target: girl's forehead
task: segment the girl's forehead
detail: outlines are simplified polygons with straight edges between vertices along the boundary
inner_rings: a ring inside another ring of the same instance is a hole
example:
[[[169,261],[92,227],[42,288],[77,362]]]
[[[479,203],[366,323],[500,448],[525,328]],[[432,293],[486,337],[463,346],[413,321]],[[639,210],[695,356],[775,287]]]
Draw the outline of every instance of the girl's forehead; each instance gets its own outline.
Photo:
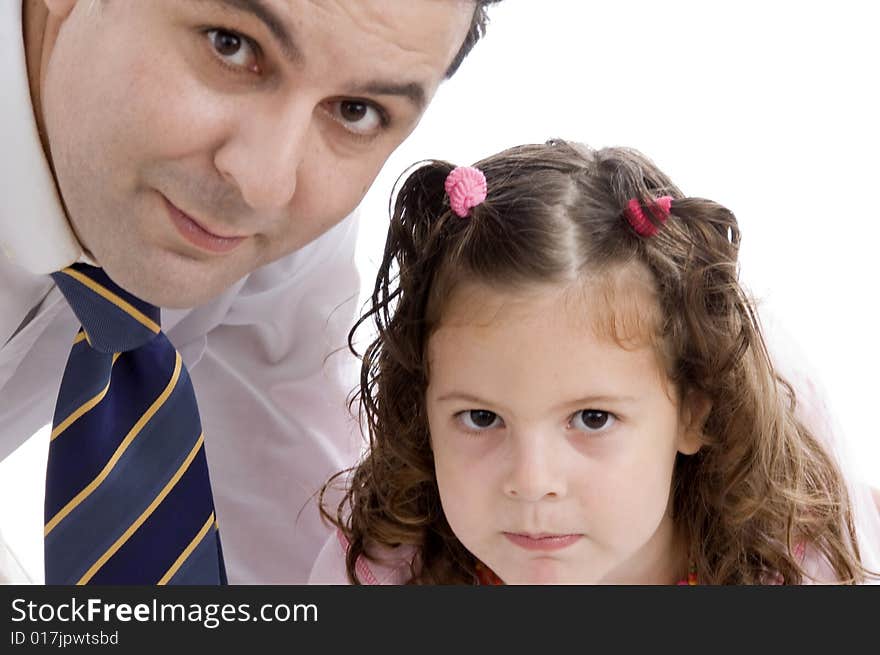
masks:
[[[460,283],[447,298],[441,313],[438,327],[459,327],[488,328],[508,322],[524,323],[565,322],[577,329],[591,330],[597,337],[610,339],[621,345],[630,343],[634,346],[644,345],[656,337],[661,324],[660,309],[650,275],[641,266],[631,265],[599,274],[583,274],[574,279],[551,283],[545,282],[524,286],[508,287],[471,281]]]
[[[656,300],[637,280],[621,278],[538,285],[527,288],[505,289],[470,282],[453,291],[427,346],[428,377],[435,390],[466,388],[481,397],[506,397],[513,403],[517,398],[530,407],[557,402],[559,398],[576,398],[594,394],[613,397],[631,395],[656,396],[659,389],[668,395],[665,361],[658,346],[655,328]]]

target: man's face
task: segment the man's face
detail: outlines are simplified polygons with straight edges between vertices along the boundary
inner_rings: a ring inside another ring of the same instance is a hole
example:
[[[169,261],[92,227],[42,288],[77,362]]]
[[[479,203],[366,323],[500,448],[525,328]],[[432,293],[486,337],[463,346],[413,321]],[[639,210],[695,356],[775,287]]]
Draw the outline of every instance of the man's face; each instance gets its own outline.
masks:
[[[145,2],[70,0],[71,12],[65,15],[42,81],[43,112],[53,164],[68,214],[82,243],[118,284],[145,300],[166,307],[186,307],[203,302],[249,272],[309,243],[355,209],[388,156],[413,130],[464,39],[475,4],[458,0],[152,0]]]

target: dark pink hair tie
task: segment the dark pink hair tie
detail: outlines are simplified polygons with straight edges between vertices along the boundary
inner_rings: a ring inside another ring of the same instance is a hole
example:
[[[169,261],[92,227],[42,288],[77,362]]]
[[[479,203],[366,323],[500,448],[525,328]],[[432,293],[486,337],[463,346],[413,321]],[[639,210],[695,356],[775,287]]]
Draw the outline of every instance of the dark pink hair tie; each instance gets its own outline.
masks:
[[[629,201],[625,211],[625,215],[629,223],[632,227],[640,236],[647,237],[654,236],[658,230],[658,226],[647,217],[643,208],[640,202],[636,197]],[[663,196],[653,200],[650,204],[650,210],[653,216],[661,225],[665,223],[670,213],[673,200],[672,196]]]

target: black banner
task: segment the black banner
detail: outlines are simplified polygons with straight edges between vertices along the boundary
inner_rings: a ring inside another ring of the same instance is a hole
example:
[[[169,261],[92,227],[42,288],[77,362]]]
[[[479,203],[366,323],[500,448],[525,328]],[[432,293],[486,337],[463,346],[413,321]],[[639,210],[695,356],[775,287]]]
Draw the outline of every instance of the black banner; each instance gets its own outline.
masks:
[[[262,653],[270,648],[292,652],[434,652],[439,648],[463,651],[535,648],[541,654],[563,647],[584,650],[609,644],[613,650],[668,646],[680,650],[683,645],[702,643],[701,650],[723,644],[753,647],[760,643],[775,644],[780,637],[789,648],[796,643],[836,648],[859,641],[858,632],[871,633],[880,607],[879,588],[805,587],[325,587],[314,586],[152,587],[64,587],[0,586],[5,631],[0,637],[0,652],[12,654],[58,649],[68,652],[177,652],[180,647],[217,648],[219,653]]]

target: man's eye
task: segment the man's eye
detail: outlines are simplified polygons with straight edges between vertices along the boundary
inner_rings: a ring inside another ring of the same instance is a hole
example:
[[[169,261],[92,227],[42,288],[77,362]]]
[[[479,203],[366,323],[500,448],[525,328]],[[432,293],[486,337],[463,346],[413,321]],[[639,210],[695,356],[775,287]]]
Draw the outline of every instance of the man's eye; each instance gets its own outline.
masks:
[[[258,72],[258,59],[255,47],[246,37],[231,31],[222,29],[210,29],[206,34],[216,55],[226,64],[233,67]]]
[[[332,118],[339,123],[346,129],[358,135],[371,136],[379,132],[387,123],[387,119],[379,109],[369,102],[358,100],[350,99],[348,100],[338,100],[329,102],[326,109]]]
[[[499,426],[501,423],[500,417],[493,412],[486,410],[467,410],[457,414],[457,417],[466,428],[473,431],[480,431]]]
[[[611,413],[599,410],[588,409],[578,411],[572,416],[571,425],[574,429],[593,433],[607,430],[618,419]]]

